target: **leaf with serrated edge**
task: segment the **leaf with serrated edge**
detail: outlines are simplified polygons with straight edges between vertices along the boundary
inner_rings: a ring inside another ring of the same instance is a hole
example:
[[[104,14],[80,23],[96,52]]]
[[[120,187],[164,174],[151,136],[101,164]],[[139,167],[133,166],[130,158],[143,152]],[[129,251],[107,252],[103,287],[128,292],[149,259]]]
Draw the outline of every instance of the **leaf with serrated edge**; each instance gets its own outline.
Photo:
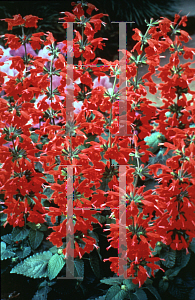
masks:
[[[110,287],[108,291],[107,292],[105,300],[122,300],[127,296],[127,292],[123,290],[121,290],[120,286],[115,285],[111,287]]]
[[[6,260],[7,259],[15,256],[15,253],[9,250],[4,250],[1,254],[1,260]]]
[[[6,243],[1,241],[1,254],[6,248]]]
[[[170,251],[163,252],[160,254],[160,258],[166,259],[164,260],[166,261],[162,261],[162,264],[167,267],[170,268],[171,268],[175,265],[176,255],[176,251],[171,249],[168,250]]]
[[[53,255],[49,261],[48,266],[48,276],[51,281],[53,279],[57,276],[64,266],[65,265],[65,261],[61,255],[58,255],[57,253]]]
[[[7,235],[3,235],[1,238],[2,240],[8,244],[11,244],[13,242],[12,239],[12,234],[5,234]]]
[[[44,237],[44,233],[39,231],[40,230],[33,230],[31,229],[29,234],[29,238],[30,244],[33,249],[37,249],[41,243]]]
[[[28,236],[29,232],[29,230],[24,228],[20,229],[22,228],[15,227],[14,229],[13,227],[12,236],[12,240],[14,241],[18,241],[23,240]]]
[[[22,262],[15,266],[10,272],[11,273],[21,274],[22,275],[33,278],[38,278],[47,277],[48,275],[48,271],[47,269],[48,263],[52,256],[52,253],[49,251],[45,251],[42,253],[37,253],[32,256],[29,257]]]

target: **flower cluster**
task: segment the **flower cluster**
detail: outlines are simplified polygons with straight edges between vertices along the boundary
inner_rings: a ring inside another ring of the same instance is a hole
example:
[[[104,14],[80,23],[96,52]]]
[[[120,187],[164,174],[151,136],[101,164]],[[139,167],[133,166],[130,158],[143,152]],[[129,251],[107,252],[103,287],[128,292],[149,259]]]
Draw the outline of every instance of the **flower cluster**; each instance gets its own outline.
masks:
[[[110,230],[109,238],[110,246],[119,250],[120,257],[110,257],[112,271],[119,274],[120,265],[126,265],[121,271],[141,286],[149,276],[147,269],[150,269],[152,274],[161,267],[157,262],[161,259],[152,254],[157,242],[161,241],[173,249],[188,249],[189,244],[195,235],[194,217],[195,165],[195,121],[194,92],[190,90],[189,85],[194,79],[194,69],[190,68],[190,63],[180,64],[179,55],[192,60],[195,50],[182,45],[191,38],[180,26],[184,26],[188,18],[176,16],[173,22],[165,18],[147,23],[148,29],[144,35],[137,28],[132,38],[137,42],[131,52],[123,50],[125,60],[123,65],[117,60],[112,62],[99,58],[95,58],[95,49],[103,49],[105,39],[93,37],[105,23],[101,20],[105,15],[100,13],[92,16],[92,12],[99,10],[93,4],[73,3],[73,13],[65,12],[63,27],[67,29],[69,21],[79,25],[80,31],[75,30],[73,39],[74,57],[78,59],[78,65],[71,65],[73,72],[73,81],[67,75],[68,64],[66,59],[69,52],[67,41],[56,44],[52,32],[41,32],[26,36],[25,27],[37,27],[38,17],[15,15],[13,19],[6,19],[9,31],[15,26],[21,27],[22,36],[18,37],[12,34],[3,35],[9,48],[0,47],[0,77],[1,89],[0,107],[1,113],[0,122],[1,138],[0,136],[1,166],[0,176],[1,190],[4,195],[4,212],[7,216],[7,222],[14,227],[24,227],[28,222],[37,224],[51,222],[53,231],[46,238],[56,246],[63,247],[63,252],[66,257],[71,246],[67,238],[70,233],[66,231],[69,225],[74,227],[74,257],[80,257],[97,247],[97,241],[92,233],[95,223],[104,226],[104,230]],[[144,139],[155,131],[159,131],[164,137],[165,142],[160,146],[174,151],[174,156],[167,160],[165,165],[158,163],[148,164],[149,159],[154,156]],[[164,105],[157,109],[147,97],[147,86],[153,95],[160,89]],[[97,210],[102,210],[106,207],[112,211],[108,218],[115,221],[108,226],[99,222]],[[140,186],[151,174],[159,184],[155,189],[144,190],[145,185]],[[169,49],[171,53],[170,61],[166,66],[160,67],[160,54]],[[148,72],[142,78],[138,78],[138,69],[143,64],[149,65]],[[74,88],[72,113],[67,108],[73,82]],[[126,81],[126,101],[122,100],[120,86]],[[125,121],[127,126],[127,135],[119,136],[120,126],[124,126]],[[157,86],[152,77],[158,72],[162,82]],[[75,198],[71,199],[67,187],[72,184]],[[72,220],[68,218],[70,202],[73,206]],[[124,229],[126,236],[119,237],[119,227]],[[119,182],[126,182],[126,190],[120,188]],[[119,171],[121,165],[126,168],[122,175]],[[73,174],[72,178],[67,171],[72,166]],[[121,107],[126,114],[126,121],[121,114]],[[191,100],[187,100],[186,93],[191,94]],[[119,246],[119,240],[125,247]],[[67,120],[68,113],[72,119]],[[119,199],[121,191],[124,195]]]

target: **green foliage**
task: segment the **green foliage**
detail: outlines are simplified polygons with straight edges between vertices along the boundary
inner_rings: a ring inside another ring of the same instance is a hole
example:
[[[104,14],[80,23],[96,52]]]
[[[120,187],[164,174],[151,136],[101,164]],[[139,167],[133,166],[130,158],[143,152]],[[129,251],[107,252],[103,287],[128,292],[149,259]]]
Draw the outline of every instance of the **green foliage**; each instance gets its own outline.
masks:
[[[48,299],[47,295],[48,297],[48,293],[53,289],[50,286],[54,284],[54,283],[47,282],[47,280],[44,280],[39,286],[39,287],[36,293],[33,297],[32,300],[46,300]]]
[[[4,242],[8,244],[12,244],[13,240],[12,242],[12,234],[9,234],[1,236],[1,238]]]
[[[161,298],[156,288],[151,285],[153,284],[150,284],[145,287],[151,292],[149,293],[152,293],[154,295],[157,300],[161,300]]]
[[[175,265],[176,257],[176,251],[168,248],[164,249],[160,254],[160,258],[165,259],[165,261],[162,261],[162,264],[167,267],[170,268],[171,268]]]
[[[169,269],[165,272],[165,276],[163,278],[166,280],[172,280],[178,275],[181,270],[181,268],[177,267],[173,269]]]
[[[171,295],[179,300],[179,299],[181,300],[189,298],[187,297],[189,290],[186,285],[185,281],[179,277],[176,277],[174,281],[175,282],[171,284],[169,288],[169,292]]]
[[[111,286],[107,292],[105,300],[122,300],[127,296],[127,292],[125,290],[121,290],[120,286],[116,285],[113,285],[112,288]]]
[[[95,248],[89,255],[90,263],[90,265],[94,273],[97,278],[100,278],[101,274],[100,273],[100,268],[99,257],[97,252]]]
[[[22,262],[15,266],[10,272],[11,273],[21,274],[22,275],[33,278],[38,278],[47,277],[48,275],[48,263],[52,256],[52,253],[49,251],[45,251],[42,253],[37,253],[27,258]]]
[[[16,256],[20,258],[20,259],[24,259],[25,258],[31,254],[31,247],[26,246],[28,247],[26,247],[20,246],[20,249],[18,249],[14,252],[16,252]]]
[[[148,299],[146,293],[141,289],[137,289],[135,293],[134,293],[136,296],[138,300],[147,300]]]
[[[119,285],[123,282],[123,279],[124,281],[123,277],[112,277],[108,278],[105,278],[99,281],[102,283],[109,285],[116,285],[114,284]]]
[[[128,290],[134,291],[134,289],[135,291],[138,285],[133,283],[131,279],[126,279],[124,280],[123,281],[123,285],[126,285]]]
[[[38,230],[36,230],[30,229],[29,238],[30,244],[33,249],[37,249],[41,243],[44,237],[44,233]]]
[[[163,279],[160,279],[159,284],[159,290],[160,294],[164,294],[167,290],[169,286],[169,282]]]
[[[1,260],[5,260],[7,259],[15,256],[15,253],[12,251],[6,249],[6,244],[5,242],[1,242]]]
[[[193,288],[189,294],[189,300],[195,300],[195,288]]]
[[[70,272],[72,276],[82,278],[84,277],[84,263],[82,259],[76,258],[74,260],[74,275],[70,269],[69,268],[69,272]],[[65,266],[68,267],[68,264]]]
[[[16,242],[16,241],[20,241],[25,239],[29,234],[29,230],[24,228],[15,227],[14,229],[13,227],[12,236],[12,240]]]
[[[162,134],[158,132],[155,132],[153,133],[149,136],[145,137],[144,139],[146,143],[146,144],[151,148],[147,149],[153,153],[157,152],[160,148],[160,146],[158,144],[163,142],[165,139],[164,135],[162,135]]]
[[[50,280],[54,279],[59,273],[61,271],[65,264],[64,255],[60,255],[56,253],[56,254],[53,255],[49,261],[48,266],[48,276]]]
[[[187,266],[188,263],[190,259],[191,255],[191,253],[186,254],[186,250],[182,249],[184,250],[177,251],[176,262],[176,266],[180,267],[180,269],[181,269]]]
[[[193,252],[195,253],[195,238],[193,238],[189,246],[189,249]]]

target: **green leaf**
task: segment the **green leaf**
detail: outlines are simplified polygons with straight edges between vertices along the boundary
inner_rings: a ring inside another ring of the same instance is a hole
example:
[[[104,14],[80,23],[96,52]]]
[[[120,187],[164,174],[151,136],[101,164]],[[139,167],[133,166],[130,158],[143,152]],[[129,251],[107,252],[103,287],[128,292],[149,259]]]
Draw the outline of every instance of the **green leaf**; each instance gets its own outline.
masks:
[[[51,251],[52,254],[54,254],[58,253],[58,248],[55,246],[52,247],[48,250]]]
[[[176,263],[176,265],[180,267],[180,268],[184,268],[188,263],[190,259],[191,255],[191,253],[186,254],[186,251],[185,250],[181,250],[177,252]]]
[[[49,200],[54,192],[50,187],[46,187],[44,190],[43,194],[47,196],[47,197]],[[44,199],[45,202],[47,199]]]
[[[27,258],[22,262],[15,266],[10,272],[11,273],[21,274],[22,275],[33,278],[38,278],[47,277],[48,275],[48,263],[52,256],[52,253],[49,251],[45,251],[42,253],[37,253]]]
[[[5,249],[6,251],[6,243],[1,241],[1,254]]]
[[[185,281],[178,277],[176,278],[175,279],[174,284],[171,284],[169,288],[169,293],[174,297],[181,300],[186,299],[186,295],[188,294],[189,290],[186,285]]]
[[[93,215],[98,221],[102,224],[106,222],[106,217],[99,213],[97,213]]]
[[[36,224],[34,223],[28,222],[27,224],[31,229],[36,230],[37,228]]]
[[[49,174],[45,174],[44,176],[45,176],[48,183],[54,183],[55,182],[54,179],[53,175]]]
[[[39,135],[34,132],[32,132],[30,137],[33,142],[36,143],[37,143]]]
[[[181,269],[180,267],[177,267],[173,269],[169,269],[165,272],[165,276],[170,280],[173,280],[175,276],[176,277],[177,276]]]
[[[164,293],[165,293],[169,286],[169,282],[162,279],[159,281],[159,292],[163,294]]]
[[[189,246],[189,249],[193,252],[195,253],[195,238],[193,238]]]
[[[146,288],[154,295],[157,300],[161,300],[161,298],[156,288],[154,287],[150,284],[151,285],[147,285]]]
[[[128,290],[135,290],[137,288],[138,284],[134,284],[131,279],[125,279],[124,281],[123,279],[123,284],[127,286]]]
[[[195,300],[195,288],[193,288],[189,294],[189,299],[187,300]]]
[[[42,288],[37,290],[36,294],[33,296],[32,300],[46,300],[48,299],[48,295],[47,297],[48,293],[53,289],[50,287],[46,286]]]
[[[38,230],[34,230],[30,229],[29,238],[30,244],[33,249],[37,249],[41,243],[44,237],[44,233]]]
[[[70,272],[72,276],[76,277],[80,277],[83,278],[84,276],[84,261],[82,259],[76,258],[74,260],[74,274],[72,273],[70,269],[69,268],[69,272]],[[68,264],[66,264],[66,267],[68,267]]]
[[[165,139],[164,135],[162,135],[162,134],[158,132],[155,132],[153,133],[149,136],[145,137],[144,140],[148,146],[151,146],[149,147],[151,148],[147,149],[153,153],[157,152],[158,149],[160,149],[160,146],[157,145]]]
[[[45,172],[44,171],[44,170],[40,162],[35,162],[35,170],[41,173]]]
[[[6,260],[7,259],[15,256],[15,253],[9,250],[3,250],[5,251],[1,252],[1,260]]]
[[[130,300],[137,300],[137,299],[136,295],[132,294],[132,292],[130,292],[128,296]]]
[[[57,253],[53,255],[49,261],[48,266],[48,276],[50,280],[54,279],[59,273],[61,271],[65,264],[65,259],[60,255],[58,255]]]
[[[90,265],[94,273],[97,278],[100,278],[101,274],[100,273],[100,268],[99,257],[96,250],[94,249],[90,254],[89,252],[90,264]]]
[[[6,243],[1,241],[1,260],[5,260],[14,256],[15,256],[15,253],[7,249],[6,251]]]
[[[124,278],[116,277],[113,277],[109,278],[105,278],[99,281],[102,283],[109,285],[119,285],[123,282]]]
[[[74,266],[75,268],[74,273],[75,277],[84,277],[84,263],[82,259],[76,258],[74,260]]]
[[[8,244],[12,244],[13,240],[12,242],[12,234],[5,234],[7,235],[3,235],[1,238],[4,242]]]
[[[105,300],[122,300],[127,296],[127,292],[123,290],[121,290],[120,286],[115,285],[111,287],[110,287],[108,291],[107,292]]]
[[[164,260],[166,261],[162,261],[162,264],[167,267],[170,268],[171,268],[175,265],[176,257],[176,251],[171,249],[171,248],[167,250],[160,253],[160,258],[166,259]]]
[[[13,227],[12,236],[12,240],[16,242],[16,241],[20,241],[25,239],[29,234],[29,230],[24,228],[15,227],[14,229]]]
[[[38,229],[41,231],[43,231],[43,232],[48,230],[48,229],[47,225],[43,224],[40,225],[42,226]]]
[[[31,247],[25,247],[21,250],[16,250],[16,256],[22,259],[23,259],[30,255],[31,251]]]
[[[146,293],[141,289],[137,289],[135,293],[133,294],[137,296],[138,300],[147,300],[148,299]]]
[[[4,226],[4,225],[7,220],[7,214],[1,213],[0,214],[0,226]]]

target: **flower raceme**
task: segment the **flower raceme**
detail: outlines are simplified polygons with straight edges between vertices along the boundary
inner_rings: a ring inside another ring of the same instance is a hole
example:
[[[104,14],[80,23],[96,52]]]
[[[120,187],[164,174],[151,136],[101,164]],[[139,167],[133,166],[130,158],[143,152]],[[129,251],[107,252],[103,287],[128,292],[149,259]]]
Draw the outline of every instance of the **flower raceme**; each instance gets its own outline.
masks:
[[[23,227],[27,222],[36,223],[46,223],[50,217],[53,232],[46,237],[57,247],[63,246],[63,252],[67,257],[70,244],[65,242],[69,222],[67,217],[70,201],[67,186],[70,181],[66,168],[72,166],[74,175],[73,187],[74,191],[72,227],[74,225],[74,257],[81,257],[95,248],[97,241],[91,234],[94,224],[105,226],[98,219],[97,209],[109,208],[112,212],[109,219],[114,218],[115,224],[110,224],[109,246],[119,249],[119,226],[124,225],[126,230],[127,250],[119,250],[127,265],[127,275],[141,286],[149,276],[146,268],[151,268],[152,274],[161,267],[155,263],[161,259],[152,255],[156,242],[161,241],[173,249],[188,249],[189,244],[195,235],[194,224],[194,158],[195,152],[193,123],[195,119],[194,92],[189,89],[189,84],[195,79],[189,62],[180,66],[179,55],[192,59],[195,50],[184,46],[181,42],[187,42],[189,38],[188,33],[177,27],[185,25],[186,19],[176,16],[174,22],[164,18],[155,23],[152,19],[145,34],[136,29],[132,38],[138,42],[131,51],[122,50],[126,56],[125,69],[127,116],[127,136],[119,136],[119,104],[122,108],[124,104],[120,97],[120,78],[119,61],[112,62],[99,58],[95,58],[95,50],[104,48],[103,38],[93,38],[101,28],[103,14],[91,15],[97,8],[88,2],[85,17],[84,6],[73,2],[73,13],[65,12],[63,27],[67,28],[67,22],[74,22],[80,25],[80,32],[76,30],[73,41],[74,55],[78,60],[78,65],[72,65],[73,73],[75,111],[71,120],[67,121],[66,101],[71,90],[71,79],[67,75],[67,41],[63,41],[57,49],[52,33],[36,33],[26,38],[23,30],[28,27],[37,27],[38,17],[16,15],[11,19],[6,19],[9,31],[15,26],[21,26],[23,34],[21,38],[11,34],[5,34],[6,45],[12,50],[0,48],[0,74],[1,90],[0,107],[1,111],[0,128],[1,169],[0,174],[1,190],[4,194],[4,211],[7,215],[7,222],[14,227]],[[162,133],[166,140],[163,146],[174,151],[174,156],[167,160],[166,166],[160,164],[146,165],[150,156],[154,156],[143,139],[156,130]],[[157,109],[147,97],[146,86],[153,95],[160,89],[164,105]],[[150,175],[154,176],[159,184],[157,188],[144,191],[144,186],[138,186]],[[159,67],[160,55],[168,48],[171,52],[170,62],[163,67]],[[126,182],[126,190],[121,204],[119,200],[120,189],[119,182],[122,177]],[[111,270],[118,274],[120,258],[111,257]],[[138,70],[141,64],[149,64],[148,73],[138,79]],[[162,82],[158,87],[152,78],[158,69]],[[119,174],[119,166],[125,166],[126,172]],[[121,205],[125,206],[125,213],[118,215]],[[191,94],[192,100],[187,100],[186,93]],[[9,60],[9,73],[5,66]],[[109,82],[109,77],[114,78],[114,83]],[[92,75],[98,77],[93,82]],[[49,187],[51,196],[46,192]],[[174,32],[174,41],[170,38]],[[157,175],[159,168],[161,173]]]

